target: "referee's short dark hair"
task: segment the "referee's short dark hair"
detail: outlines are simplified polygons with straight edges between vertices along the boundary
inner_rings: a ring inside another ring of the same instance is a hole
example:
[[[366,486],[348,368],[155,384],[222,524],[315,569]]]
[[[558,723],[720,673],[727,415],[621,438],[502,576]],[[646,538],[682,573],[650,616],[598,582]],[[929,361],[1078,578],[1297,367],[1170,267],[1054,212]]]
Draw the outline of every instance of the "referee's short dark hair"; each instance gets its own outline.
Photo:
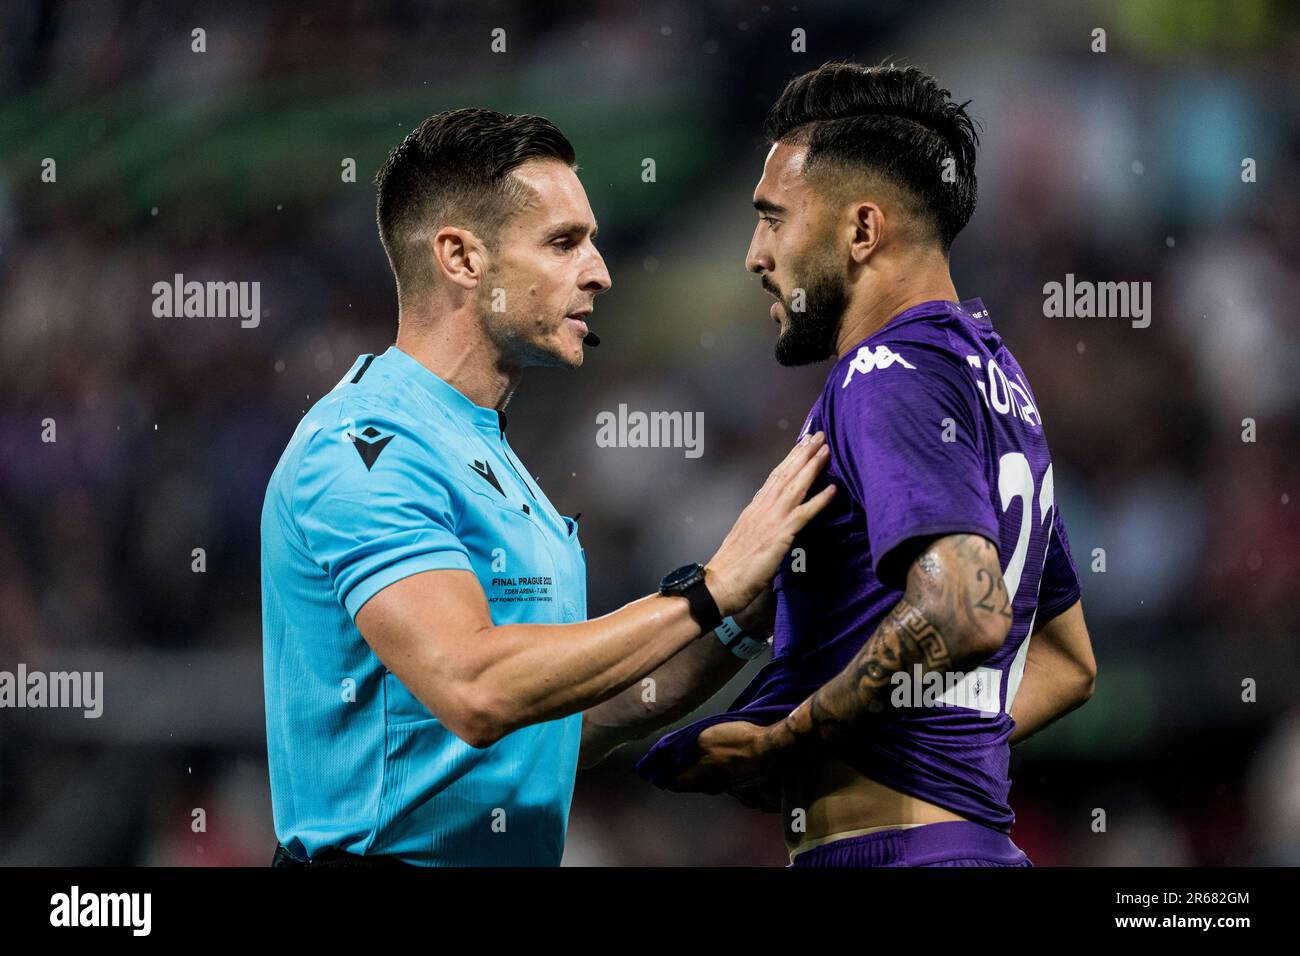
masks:
[[[573,146],[554,124],[538,115],[510,115],[486,109],[464,108],[429,116],[394,149],[376,175],[378,225],[381,241],[398,282],[399,298],[426,293],[433,279],[434,271],[427,241],[443,226],[453,225],[472,231],[493,249],[501,228],[528,199],[528,189],[511,171],[533,158],[553,159],[574,168],[576,160]]]
[[[945,252],[974,213],[977,195],[975,167],[978,132],[963,103],[956,103],[934,78],[914,67],[866,66],[848,62],[829,62],[790,81],[766,119],[767,141],[807,146],[804,170],[810,181],[843,185],[846,172],[865,172],[890,183],[907,201],[920,223]]]

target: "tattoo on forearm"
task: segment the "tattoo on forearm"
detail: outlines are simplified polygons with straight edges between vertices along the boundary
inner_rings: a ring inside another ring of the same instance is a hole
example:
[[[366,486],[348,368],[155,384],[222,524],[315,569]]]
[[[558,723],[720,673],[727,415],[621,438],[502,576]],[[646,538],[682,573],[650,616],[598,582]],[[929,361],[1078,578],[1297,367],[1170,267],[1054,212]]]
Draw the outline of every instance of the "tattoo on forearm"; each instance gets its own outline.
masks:
[[[1000,572],[996,547],[981,535],[965,534],[943,538],[918,557],[911,568],[907,595],[894,608],[847,667],[786,718],[786,728],[797,738],[816,737],[826,741],[846,735],[849,728],[861,719],[883,712],[893,675],[919,664],[924,671],[953,669],[955,660],[969,662],[974,646],[967,639],[967,633],[981,633],[989,626],[987,614],[1009,623],[1013,618],[1010,597]]]
[[[836,737],[865,714],[877,714],[883,710],[885,694],[894,673],[920,663],[925,669],[947,670],[951,665],[951,655],[947,644],[937,628],[917,608],[903,599],[893,610],[846,669],[816,692],[807,703],[807,720],[801,719],[802,706],[789,716],[790,729],[797,734],[814,733],[824,741]]]

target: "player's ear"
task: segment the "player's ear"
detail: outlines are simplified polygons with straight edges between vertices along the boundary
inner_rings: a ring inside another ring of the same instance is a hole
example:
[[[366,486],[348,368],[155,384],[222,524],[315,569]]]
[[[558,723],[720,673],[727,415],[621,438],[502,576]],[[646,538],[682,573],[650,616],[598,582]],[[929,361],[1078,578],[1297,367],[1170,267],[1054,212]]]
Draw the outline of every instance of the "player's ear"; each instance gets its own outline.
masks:
[[[885,224],[883,210],[875,202],[859,202],[852,209],[853,223],[852,221],[853,234],[851,239],[850,254],[855,263],[862,264],[866,262],[878,246],[882,237]]]
[[[486,251],[473,232],[455,227],[442,227],[433,239],[433,251],[439,270],[447,280],[466,289],[476,289],[487,272]]]

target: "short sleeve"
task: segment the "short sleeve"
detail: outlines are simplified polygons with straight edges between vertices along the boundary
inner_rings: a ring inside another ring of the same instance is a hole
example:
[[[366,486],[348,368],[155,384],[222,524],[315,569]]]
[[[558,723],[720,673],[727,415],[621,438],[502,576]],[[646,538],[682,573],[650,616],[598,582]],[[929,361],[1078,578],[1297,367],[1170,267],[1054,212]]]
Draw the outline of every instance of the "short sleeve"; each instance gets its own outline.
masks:
[[[473,570],[467,550],[457,536],[454,501],[448,477],[428,446],[410,426],[394,416],[357,411],[311,436],[298,469],[291,511],[309,553],[330,578],[339,601],[353,618],[367,600],[392,583],[423,571],[449,569]]]
[[[990,498],[982,450],[982,424],[973,383],[952,357],[931,346],[904,343],[863,347],[830,387],[837,390],[831,437],[842,472],[865,512],[873,568],[883,583],[900,590],[905,587],[909,549],[902,547],[914,539],[959,533],[978,533],[998,543],[998,525]]]
[[[1081,593],[1076,565],[1071,554],[1068,538],[1058,504],[1054,509],[1053,523],[1040,584],[1035,627],[1045,623],[1069,608],[1080,599]]]

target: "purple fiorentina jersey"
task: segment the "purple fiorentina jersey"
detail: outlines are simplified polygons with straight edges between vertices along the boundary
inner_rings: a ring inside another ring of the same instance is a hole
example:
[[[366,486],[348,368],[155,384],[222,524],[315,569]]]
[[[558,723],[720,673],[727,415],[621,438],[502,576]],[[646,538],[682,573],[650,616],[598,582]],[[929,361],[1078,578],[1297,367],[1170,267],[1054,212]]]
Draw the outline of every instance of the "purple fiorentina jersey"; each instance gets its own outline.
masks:
[[[980,299],[962,302],[930,301],[901,313],[837,361],[800,434],[825,430],[832,454],[824,478],[840,486],[840,494],[801,532],[774,581],[777,609],[773,656],[727,713],[706,718],[663,738],[636,767],[641,775],[664,787],[697,758],[696,740],[703,727],[731,719],[773,724],[845,668],[901,597],[913,539],[963,532],[981,534],[997,543],[1006,586],[1013,602],[1013,624],[1001,650],[959,681],[895,683],[888,688],[889,706],[856,739],[834,746],[834,754],[873,780],[941,806],[980,824],[1008,832],[1014,817],[1008,804],[1010,712],[1034,627],[1068,609],[1079,597],[1077,575],[1054,496],[1052,465],[1039,410],[1023,371],[992,326]]]

